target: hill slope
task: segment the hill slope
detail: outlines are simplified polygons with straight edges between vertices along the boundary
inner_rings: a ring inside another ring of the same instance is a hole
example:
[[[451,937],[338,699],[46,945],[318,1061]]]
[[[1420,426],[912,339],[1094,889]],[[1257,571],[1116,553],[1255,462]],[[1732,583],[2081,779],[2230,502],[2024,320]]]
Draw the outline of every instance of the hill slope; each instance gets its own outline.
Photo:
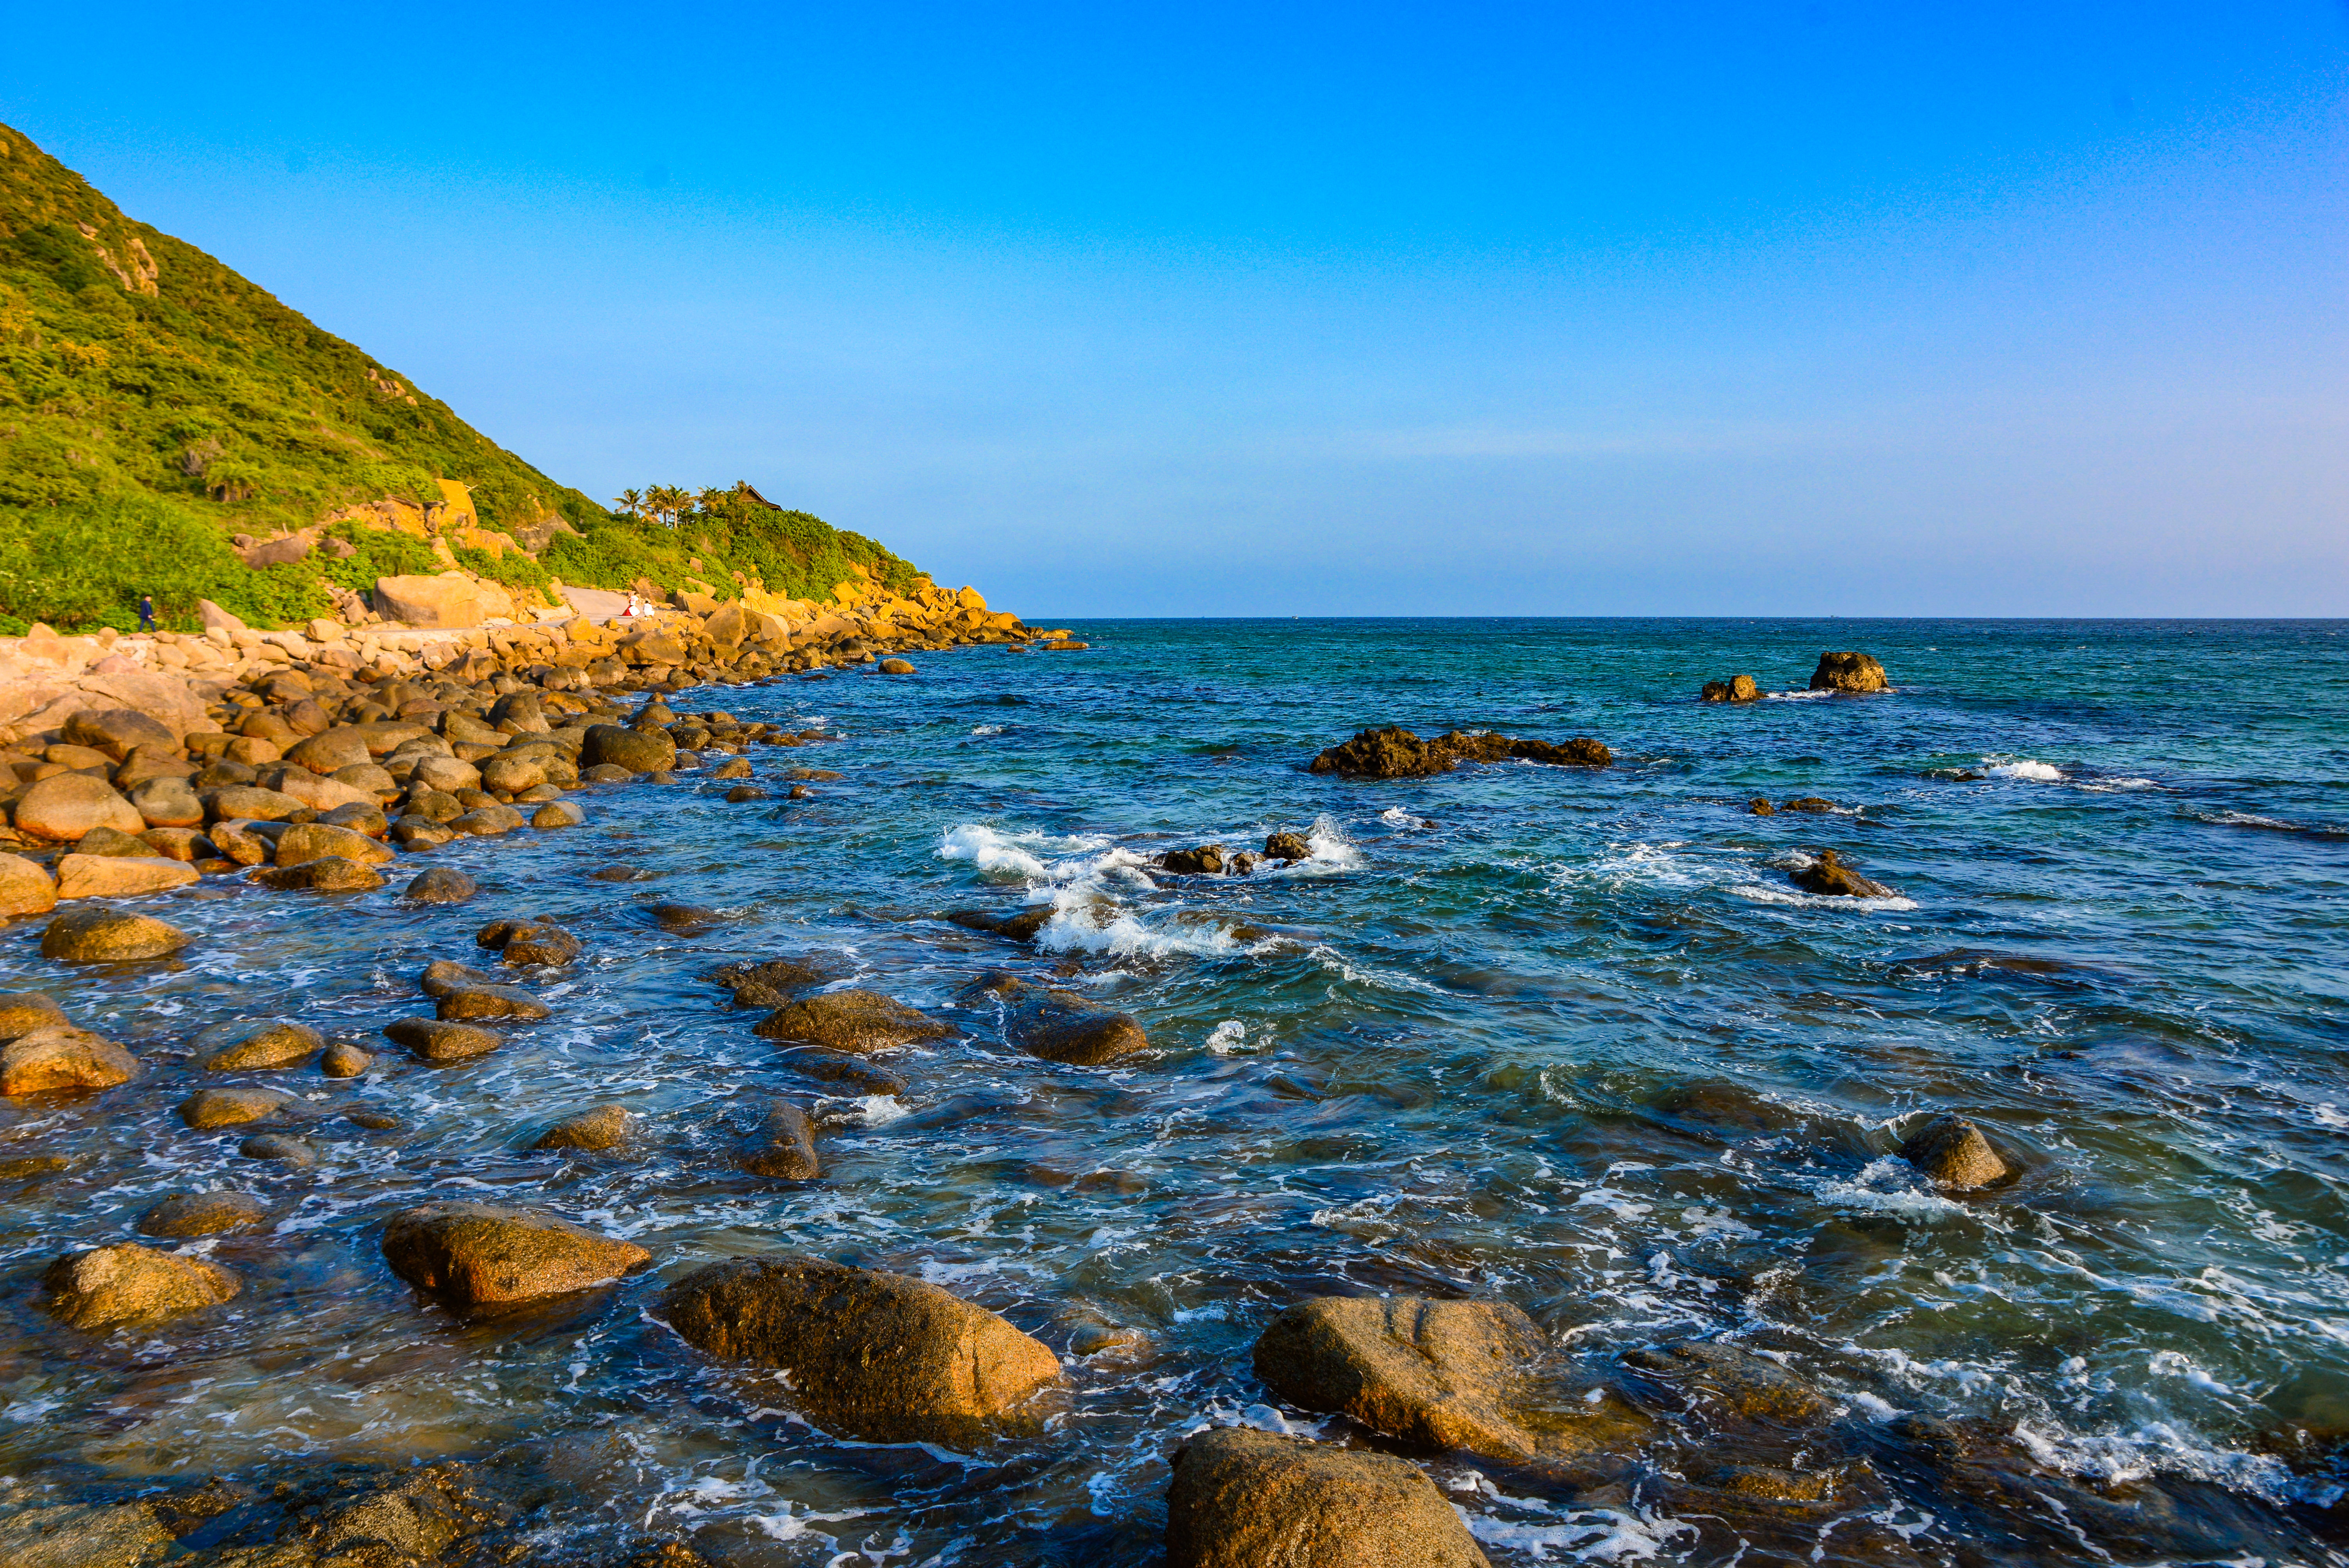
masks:
[[[910,584],[913,569],[872,541],[764,504],[689,512],[674,523],[616,515],[492,443],[404,377],[326,331],[202,251],[133,219],[21,133],[0,125],[0,633],[41,619],[64,627],[134,624],[138,594],[150,591],[167,623],[190,624],[197,598],[211,597],[254,622],[286,622],[325,613],[380,576],[460,566],[528,592],[557,574],[575,585],[694,587],[725,599],[750,587],[821,599],[851,576]],[[234,545],[297,531],[299,545],[274,551]]]

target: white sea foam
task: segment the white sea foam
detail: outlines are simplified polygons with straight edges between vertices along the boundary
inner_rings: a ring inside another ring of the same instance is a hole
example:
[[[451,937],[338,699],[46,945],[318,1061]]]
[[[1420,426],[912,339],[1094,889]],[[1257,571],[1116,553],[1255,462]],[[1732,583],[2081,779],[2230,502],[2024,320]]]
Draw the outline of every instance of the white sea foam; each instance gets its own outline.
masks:
[[[1930,1190],[1920,1174],[1904,1161],[1889,1156],[1869,1162],[1852,1181],[1822,1180],[1812,1182],[1814,1197],[1831,1207],[1887,1214],[1922,1223],[1936,1223],[1968,1212],[1964,1206]]]
[[[1896,912],[1914,911],[1920,907],[1916,902],[1904,896],[1868,897],[1809,894],[1797,890],[1757,884],[1743,883],[1731,886],[1730,892],[1755,903],[1822,909]]]
[[[1823,689],[1819,690],[1797,690],[1767,692],[1764,695],[1767,700],[1788,701],[1816,701],[1833,697],[1836,694],[1833,690]]]
[[[1985,757],[1985,772],[1992,777],[2036,782],[2063,782],[2066,777],[2061,770],[2050,764],[2027,758],[1996,762]]]
[[[1001,725],[989,725],[982,724],[973,727],[969,732],[972,737],[988,737],[1001,734],[1005,727]]]
[[[1676,1536],[1698,1534],[1694,1524],[1652,1512],[1606,1508],[1568,1509],[1558,1522],[1504,1521],[1487,1513],[1474,1513],[1454,1505],[1475,1540],[1488,1546],[1526,1554],[1537,1562],[1636,1563],[1661,1558]],[[1549,1507],[1526,1500],[1509,1499],[1511,1505],[1554,1512]]]
[[[1061,907],[1035,936],[1035,945],[1048,951],[1065,953],[1082,952],[1123,956],[1186,954],[1200,956],[1222,956],[1264,951],[1274,939],[1244,941],[1226,926],[1205,922],[1172,920],[1160,915],[1147,923],[1136,913],[1110,905],[1086,903]]]
[[[2166,1421],[2149,1421],[2128,1429],[2085,1433],[2075,1431],[2051,1417],[2016,1422],[2014,1434],[2036,1463],[2048,1470],[2111,1485],[2125,1485],[2160,1473],[2178,1474],[2255,1496],[2275,1504],[2303,1503],[2327,1508],[2341,1501],[2344,1489],[2336,1483],[2297,1475],[2274,1456],[2214,1447],[2189,1429]]]
[[[940,859],[969,861],[988,880],[1062,885],[1121,873],[1149,886],[1139,858],[1114,847],[1113,840],[1099,835],[1057,835],[1033,830],[1002,830],[982,823],[962,823],[946,830],[936,853]]]
[[[1312,857],[1307,861],[1297,863],[1296,869],[1310,868],[1321,872],[1358,869],[1365,863],[1364,858],[1332,818],[1325,815],[1317,819],[1305,836]]]
[[[1206,1037],[1206,1044],[1210,1052],[1218,1055],[1227,1055],[1245,1050],[1247,1047],[1247,1027],[1240,1020],[1226,1020],[1217,1024]]]

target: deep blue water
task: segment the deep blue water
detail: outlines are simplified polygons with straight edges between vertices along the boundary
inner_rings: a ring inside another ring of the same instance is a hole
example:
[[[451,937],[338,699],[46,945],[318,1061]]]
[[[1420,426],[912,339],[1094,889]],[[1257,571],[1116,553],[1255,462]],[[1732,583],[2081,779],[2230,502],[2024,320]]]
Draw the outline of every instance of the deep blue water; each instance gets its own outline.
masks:
[[[918,654],[919,671],[685,694],[674,707],[829,725],[837,744],[752,753],[758,770],[837,769],[809,801],[730,805],[698,779],[588,790],[586,829],[438,851],[491,890],[465,910],[415,912],[385,892],[330,903],[213,886],[149,903],[203,935],[183,969],[61,980],[13,931],[0,985],[41,986],[160,1066],[149,1088],[46,1112],[8,1136],[78,1162],[5,1209],[8,1317],[26,1348],[0,1372],[0,1460],[20,1475],[191,1475],[280,1459],[495,1455],[561,1480],[546,1540],[581,1552],[679,1532],[726,1562],[1154,1563],[1169,1447],[1203,1420],[1349,1431],[1268,1400],[1247,1357],[1262,1323],[1299,1295],[1376,1289],[1508,1298],[1600,1377],[1639,1346],[1717,1336],[1772,1354],[1831,1396],[1835,1422],[1766,1463],[1837,1468],[1837,1501],[1754,1519],[1699,1506],[1723,1439],[1702,1415],[1658,1406],[1659,1434],[1604,1484],[1541,1491],[1455,1458],[1429,1459],[1498,1561],[2346,1561],[2332,1448],[2349,1429],[2349,629],[2342,623],[1442,621],[1072,622],[1090,652]],[[918,1274],[985,1303],[1065,1352],[1123,1330],[1125,1347],[1069,1359],[1070,1404],[1041,1441],[966,1457],[840,1444],[794,1420],[772,1380],[705,1367],[644,1312],[661,1281],[714,1255],[792,1247]],[[476,1068],[440,1073],[389,1057],[356,1089],[313,1088],[324,1109],[362,1099],[408,1119],[404,1134],[342,1133],[320,1171],[267,1176],[171,1119],[175,1061],[207,1026],[290,1012],[358,1037],[414,1008],[413,975],[496,913],[572,922],[590,958],[546,993],[559,1015]],[[726,958],[806,954],[972,1031],[904,1057],[905,1099],[818,1100],[826,1179],[784,1190],[727,1168],[727,1117],[792,1084],[702,972]],[[560,1323],[461,1326],[419,1307],[382,1267],[372,1226],[419,1193],[454,1190],[547,1204],[652,1247],[658,1269]],[[264,1190],[286,1215],[274,1234],[217,1246],[253,1283],[220,1319],[86,1354],[29,1309],[31,1281],[64,1243],[118,1239],[153,1195],[195,1182]],[[1007,1049],[960,989],[994,967],[1053,976],[1135,1013],[1155,1048],[1112,1069],[1057,1067]],[[1416,781],[1348,781],[1303,770],[1320,748],[1381,723],[1607,741],[1619,761],[1601,773],[1512,763]],[[1905,1121],[1941,1108],[1975,1117],[2025,1168],[2012,1187],[1951,1199],[1890,1158]],[[611,1099],[650,1118],[649,1155],[629,1161],[527,1152],[545,1120]],[[1172,847],[1252,847],[1280,829],[1311,833],[1314,860],[1247,878],[1170,879],[1146,863]],[[2002,1445],[1999,1486],[1920,1458],[1902,1418],[1921,1411]],[[1898,692],[1820,698],[1801,690],[1822,648],[1875,653]],[[1898,895],[1858,903],[1800,893],[1787,869],[1830,847]],[[1061,906],[1033,950],[943,923],[947,910]],[[647,901],[714,905],[727,921],[695,937],[660,931]],[[1746,671],[1778,696],[1736,708],[1695,701],[1702,682]],[[1825,797],[1835,813],[1750,816],[1749,799]],[[585,879],[615,860],[658,873],[637,884]]]

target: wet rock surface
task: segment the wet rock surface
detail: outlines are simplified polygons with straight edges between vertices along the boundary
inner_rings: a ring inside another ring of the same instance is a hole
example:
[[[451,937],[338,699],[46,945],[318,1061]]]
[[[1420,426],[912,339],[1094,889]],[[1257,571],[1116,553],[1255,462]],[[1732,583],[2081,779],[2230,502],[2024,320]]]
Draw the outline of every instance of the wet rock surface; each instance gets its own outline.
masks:
[[[213,1307],[236,1296],[241,1286],[234,1274],[211,1261],[133,1243],[124,1243],[67,1254],[52,1264],[41,1278],[47,1310],[66,1326],[93,1333],[118,1326],[154,1324]]]
[[[1892,889],[1862,875],[1843,861],[1837,851],[1823,849],[1807,864],[1800,865],[1791,873],[1794,882],[1806,891],[1826,896],[1865,898],[1894,897]]]
[[[803,1257],[775,1255],[708,1265],[680,1279],[663,1297],[662,1313],[686,1340],[711,1357],[789,1369],[797,1397],[812,1419],[833,1429],[875,1441],[958,1441],[984,1438],[987,1428],[1022,1415],[1038,1393],[1058,1380],[1060,1366],[1050,1351],[1005,1321],[940,1289],[903,1276]]]
[[[635,1243],[608,1237],[543,1212],[476,1202],[445,1202],[411,1208],[394,1216],[386,1223],[381,1252],[394,1273],[415,1289],[448,1305],[463,1308],[498,1307],[611,1284],[650,1260],[651,1253]]]
[[[1170,1568],[1486,1568],[1488,1561],[1450,1503],[1419,1469],[1394,1457],[1261,1431],[1226,1429],[1196,1435],[1175,1456],[1167,1501],[1166,1561]]]
[[[756,1026],[754,1032],[763,1038],[817,1046],[831,1050],[861,1054],[952,1037],[954,1028],[886,995],[855,987],[802,998],[780,1007]]]
[[[1884,692],[1890,689],[1884,667],[1874,656],[1856,651],[1822,652],[1807,689],[1860,693]]]
[[[1585,737],[1557,743],[1454,730],[1427,741],[1401,727],[1361,731],[1352,738],[1320,753],[1311,762],[1311,771],[1360,779],[1423,777],[1450,771],[1464,762],[1496,763],[1516,759],[1549,765],[1597,769],[1612,765],[1612,752],[1604,744]]]
[[[1142,1025],[1131,1016],[1068,991],[1037,985],[1014,976],[999,975],[984,978],[976,990],[1001,1005],[1005,1037],[1018,1048],[1048,1060],[1082,1066],[1102,1065],[1147,1048],[1149,1042]]]

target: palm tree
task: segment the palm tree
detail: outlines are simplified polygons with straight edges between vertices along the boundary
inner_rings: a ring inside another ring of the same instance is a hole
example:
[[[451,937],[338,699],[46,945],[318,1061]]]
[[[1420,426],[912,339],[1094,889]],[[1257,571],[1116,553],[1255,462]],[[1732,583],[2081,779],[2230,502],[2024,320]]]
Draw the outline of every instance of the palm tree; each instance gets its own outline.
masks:
[[[641,518],[644,497],[637,490],[631,488],[623,491],[613,502],[617,509],[633,516]]]

